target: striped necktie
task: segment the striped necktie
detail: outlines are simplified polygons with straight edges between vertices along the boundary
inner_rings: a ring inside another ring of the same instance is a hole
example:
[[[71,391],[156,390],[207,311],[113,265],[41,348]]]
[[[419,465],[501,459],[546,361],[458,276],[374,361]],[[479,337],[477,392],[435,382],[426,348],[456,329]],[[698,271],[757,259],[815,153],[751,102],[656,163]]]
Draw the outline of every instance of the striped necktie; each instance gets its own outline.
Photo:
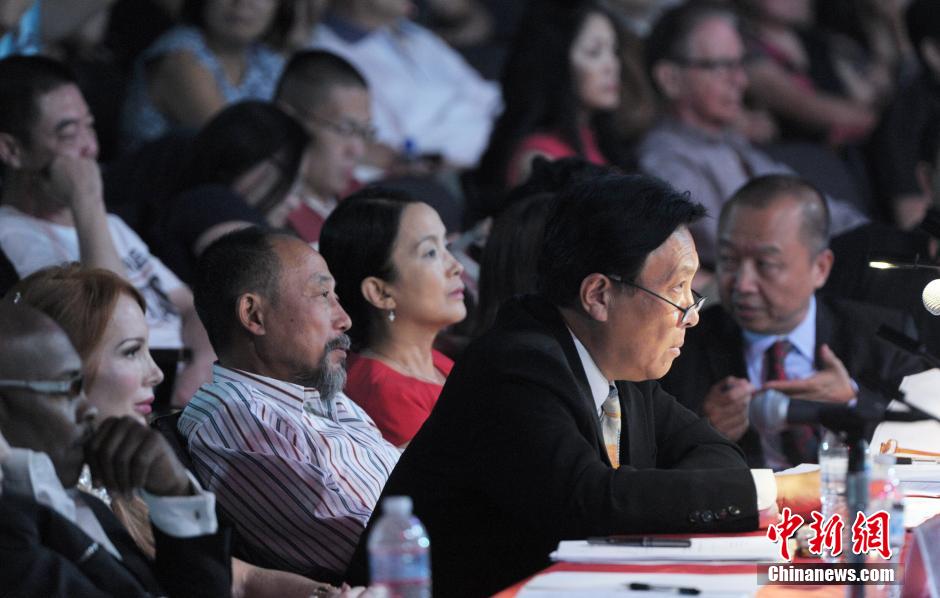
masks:
[[[602,405],[602,410],[600,418],[604,441],[609,458],[614,469],[619,468],[620,441],[621,425],[621,410],[618,391],[615,386],[609,386],[609,393],[607,398]]]
[[[813,463],[817,461],[816,453],[818,448],[817,431],[815,426],[806,424],[794,425],[781,432],[782,447],[784,455],[791,465],[795,466],[804,463]],[[774,343],[766,352],[765,373],[765,381],[788,379],[784,365],[785,358],[792,348],[792,344],[785,338]]]

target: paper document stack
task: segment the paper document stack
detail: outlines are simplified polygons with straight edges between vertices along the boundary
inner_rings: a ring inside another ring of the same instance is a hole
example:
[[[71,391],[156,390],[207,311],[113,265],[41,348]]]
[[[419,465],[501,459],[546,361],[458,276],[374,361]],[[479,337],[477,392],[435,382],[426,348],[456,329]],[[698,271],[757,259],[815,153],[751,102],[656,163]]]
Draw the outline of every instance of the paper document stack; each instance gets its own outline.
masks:
[[[611,563],[616,564],[646,562],[689,562],[722,561],[772,562],[780,559],[779,547],[764,536],[694,537],[689,547],[651,547],[606,545],[590,544],[586,541],[562,541],[555,552],[550,555],[553,560],[581,563]]]

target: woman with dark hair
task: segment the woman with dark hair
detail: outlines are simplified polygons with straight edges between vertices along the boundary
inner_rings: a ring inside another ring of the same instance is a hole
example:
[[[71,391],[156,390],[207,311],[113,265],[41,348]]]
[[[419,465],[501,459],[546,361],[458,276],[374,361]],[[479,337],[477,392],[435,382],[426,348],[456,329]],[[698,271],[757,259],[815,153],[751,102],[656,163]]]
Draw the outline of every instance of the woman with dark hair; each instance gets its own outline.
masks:
[[[285,59],[279,52],[285,43],[293,20],[293,2],[289,0],[258,0],[251,2],[232,0],[186,0],[181,13],[182,24],[165,33],[138,58],[129,87],[123,118],[123,127],[127,146],[132,147],[143,141],[154,139],[174,130],[199,128],[227,104],[244,99],[271,99]]]
[[[484,333],[495,322],[497,311],[502,303],[516,295],[536,292],[538,257],[544,233],[544,228],[554,196],[552,192],[540,192],[515,202],[508,207],[495,219],[484,249],[480,265],[479,300],[473,319],[472,336],[476,337]]]
[[[288,215],[300,203],[295,188],[309,139],[301,125],[272,104],[258,101],[245,101],[225,108],[202,129],[193,141],[188,164],[183,173],[176,196],[158,210],[152,230],[152,248],[183,281],[190,282],[197,257],[213,241],[228,232],[252,224],[284,227]]]
[[[382,188],[368,188],[345,199],[327,219],[321,232],[320,249],[336,279],[336,290],[354,323],[349,332],[355,352],[348,359],[346,393],[371,416],[387,440],[398,446],[406,445],[424,422],[434,405],[454,362],[433,349],[435,338],[441,330],[464,319],[466,312],[463,299],[462,267],[446,248],[444,226],[435,210],[401,192]]]
[[[604,164],[621,160],[611,124],[612,113],[620,103],[620,61],[618,55],[618,36],[612,20],[603,8],[591,1],[567,2],[554,0],[532,4],[517,33],[501,78],[505,108],[496,125],[480,167],[480,181],[485,188],[501,190],[525,180],[534,156],[544,156],[552,159],[569,156],[579,156],[595,163]]]

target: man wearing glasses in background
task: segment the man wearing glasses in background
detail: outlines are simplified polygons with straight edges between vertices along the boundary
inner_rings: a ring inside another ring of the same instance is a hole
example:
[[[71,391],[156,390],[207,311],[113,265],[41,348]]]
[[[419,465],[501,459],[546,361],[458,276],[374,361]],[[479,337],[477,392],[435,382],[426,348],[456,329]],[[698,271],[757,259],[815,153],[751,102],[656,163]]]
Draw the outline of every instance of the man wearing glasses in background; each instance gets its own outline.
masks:
[[[382,495],[409,495],[432,540],[434,594],[453,596],[489,595],[543,568],[560,540],[609,534],[731,532],[757,529],[759,520],[776,516],[776,487],[770,471],[749,471],[739,448],[661,389],[656,381],[666,373],[681,350],[687,330],[697,324],[704,299],[690,289],[699,261],[688,227],[703,215],[703,208],[652,177],[605,174],[560,190],[547,225],[538,269],[539,294],[512,299],[502,306],[493,329],[468,347],[449,376],[435,409],[403,454]],[[347,578],[362,581],[366,563],[365,541],[361,539]]]
[[[366,81],[358,71],[343,58],[322,50],[307,50],[293,55],[282,74],[274,99],[280,107],[300,121],[311,135],[312,141],[302,166],[302,195],[304,203],[289,216],[289,225],[302,239],[310,243],[318,241],[323,223],[342,197],[354,189],[354,169],[362,159],[375,136],[371,121],[370,93]]]
[[[214,495],[203,490],[177,459],[162,435],[130,418],[108,418],[95,429],[91,426],[95,415],[82,390],[82,363],[65,333],[49,318],[32,308],[0,301],[0,436],[12,447],[2,459],[2,495],[0,499],[0,589],[15,596],[230,596],[231,578],[228,535],[217,526]],[[147,559],[108,507],[95,497],[75,489],[84,463],[90,466],[93,478],[112,493],[140,492],[149,509],[156,545],[156,560]]]
[[[638,149],[640,167],[644,172],[668,181],[679,191],[689,191],[694,199],[704,205],[712,217],[716,216],[729,196],[752,177],[772,173],[793,173],[791,169],[752,145],[748,139],[734,128],[743,118],[742,99],[748,82],[743,63],[745,49],[732,12],[725,6],[704,2],[690,2],[666,12],[659,20],[645,43],[647,72],[667,105],[667,115],[648,133]],[[716,254],[716,224],[714,218],[706,218],[690,226],[703,266],[698,287],[710,280],[709,271],[714,269]],[[843,201],[829,198],[834,233],[838,234],[862,223],[866,220],[855,208]]]

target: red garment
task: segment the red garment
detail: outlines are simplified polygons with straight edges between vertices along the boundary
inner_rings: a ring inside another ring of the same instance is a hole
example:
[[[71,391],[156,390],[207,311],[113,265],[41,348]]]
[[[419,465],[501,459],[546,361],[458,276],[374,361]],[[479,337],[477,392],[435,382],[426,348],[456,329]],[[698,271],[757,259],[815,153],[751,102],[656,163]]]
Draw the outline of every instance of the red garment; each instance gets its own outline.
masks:
[[[386,440],[397,446],[410,442],[430,413],[440,394],[442,386],[414,378],[398,372],[379,360],[351,353],[347,360],[348,377],[345,392],[352,400],[365,410],[379,428]],[[453,361],[435,349],[432,353],[434,367],[447,377],[453,366]]]
[[[519,161],[524,155],[534,152],[542,154],[553,160],[561,158],[579,155],[572,146],[562,139],[555,133],[547,133],[543,132],[529,135],[523,138],[517,147],[510,162],[507,172],[508,185],[512,187],[523,181],[513,180],[519,173]],[[584,148],[584,159],[595,164],[604,165],[608,164],[597,143],[596,137],[591,129],[585,126],[580,129],[582,147]]]

